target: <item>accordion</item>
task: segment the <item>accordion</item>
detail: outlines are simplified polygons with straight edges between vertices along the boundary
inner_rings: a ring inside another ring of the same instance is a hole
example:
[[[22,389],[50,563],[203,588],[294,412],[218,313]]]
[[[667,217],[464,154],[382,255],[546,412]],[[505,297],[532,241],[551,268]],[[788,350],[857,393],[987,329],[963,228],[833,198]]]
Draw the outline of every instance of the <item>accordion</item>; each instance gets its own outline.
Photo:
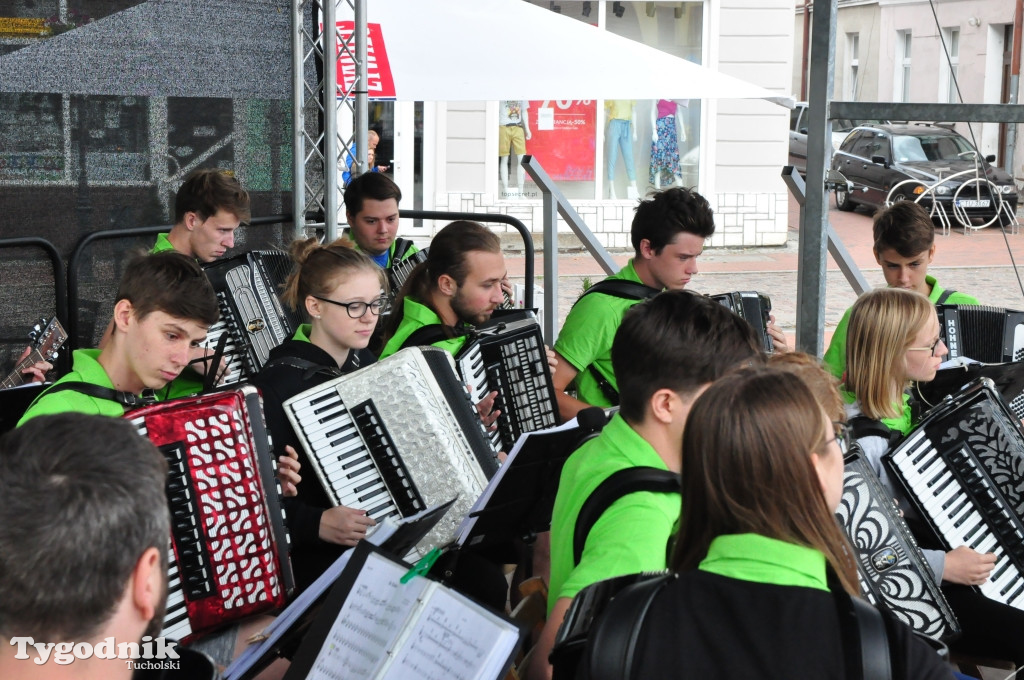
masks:
[[[990,579],[978,589],[987,597],[1024,610],[1024,526],[1021,522],[1023,480],[1021,471],[1024,436],[989,381],[983,380],[969,386],[926,415],[917,429],[883,459],[894,477],[905,489],[909,498],[944,548],[948,550],[965,545],[979,552],[995,552],[997,561]]]
[[[398,262],[393,262],[391,266],[385,270],[388,277],[390,302],[393,302],[398,293],[404,285],[413,269],[421,263],[426,261],[427,257],[428,249],[424,248]]]
[[[303,392],[284,402],[284,410],[329,498],[336,504],[365,510],[378,522],[389,516],[405,517],[458,496],[450,511],[418,545],[424,550],[447,543],[497,469],[497,461],[478,416],[455,372],[451,354],[434,347],[412,347],[400,351],[386,359]]]
[[[1024,358],[1024,312],[1015,310],[976,305],[956,305],[940,304],[936,306],[943,340],[949,351],[948,359],[967,357],[984,363],[996,363],[1016,361]]]
[[[288,538],[269,438],[264,424],[259,393],[254,386],[242,386],[237,389],[156,404],[131,411],[125,416],[161,450],[169,465],[167,491],[171,517],[171,549],[169,553],[168,598],[162,635],[184,642],[234,620],[283,606],[294,585],[288,555]]]
[[[747,321],[760,339],[763,350],[767,353],[772,353],[774,348],[772,339],[767,330],[771,308],[771,302],[769,296],[753,291],[740,291],[717,294],[708,296]]]
[[[882,605],[915,630],[936,639],[960,632],[959,622],[947,602],[907,525],[897,511],[892,499],[866,461],[858,453],[851,453],[845,460],[843,494],[836,513],[856,553],[862,596],[876,606]]]
[[[238,382],[257,373],[267,361],[270,351],[292,335],[300,323],[298,315],[286,309],[279,299],[278,292],[290,273],[292,264],[287,253],[278,251],[253,251],[204,265],[204,269],[217,295],[221,318],[208,330],[207,347],[216,347],[223,336],[227,336],[224,348],[224,356],[228,370],[223,382],[227,384]]]
[[[469,384],[473,403],[477,403],[493,390],[497,392],[494,408],[501,410],[491,440],[495,451],[510,452],[521,434],[555,426],[558,422],[558,408],[540,326],[532,312],[516,312],[502,315],[477,328],[477,332],[456,357],[456,364],[463,381]]]

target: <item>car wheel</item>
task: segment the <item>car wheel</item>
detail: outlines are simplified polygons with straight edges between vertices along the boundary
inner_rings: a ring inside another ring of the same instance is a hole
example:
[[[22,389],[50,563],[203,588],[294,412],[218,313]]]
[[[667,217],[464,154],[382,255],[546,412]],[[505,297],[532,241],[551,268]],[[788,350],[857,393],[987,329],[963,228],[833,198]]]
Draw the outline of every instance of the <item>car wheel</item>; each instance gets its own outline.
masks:
[[[844,187],[836,187],[835,194],[836,205],[839,210],[844,211],[853,211],[856,207],[850,198],[848,190]]]

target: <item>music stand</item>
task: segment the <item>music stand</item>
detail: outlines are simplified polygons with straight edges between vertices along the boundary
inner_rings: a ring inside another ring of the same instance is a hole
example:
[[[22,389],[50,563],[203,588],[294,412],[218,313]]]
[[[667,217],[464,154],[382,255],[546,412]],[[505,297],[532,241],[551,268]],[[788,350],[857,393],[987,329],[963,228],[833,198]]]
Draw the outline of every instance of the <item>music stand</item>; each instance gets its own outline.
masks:
[[[599,432],[607,421],[604,411],[598,407],[592,407],[580,412],[575,420],[558,427],[524,434],[474,506],[457,533],[457,544],[461,547],[493,545],[517,539],[532,542],[537,534],[550,529],[551,516],[562,468],[569,456],[587,439]]]

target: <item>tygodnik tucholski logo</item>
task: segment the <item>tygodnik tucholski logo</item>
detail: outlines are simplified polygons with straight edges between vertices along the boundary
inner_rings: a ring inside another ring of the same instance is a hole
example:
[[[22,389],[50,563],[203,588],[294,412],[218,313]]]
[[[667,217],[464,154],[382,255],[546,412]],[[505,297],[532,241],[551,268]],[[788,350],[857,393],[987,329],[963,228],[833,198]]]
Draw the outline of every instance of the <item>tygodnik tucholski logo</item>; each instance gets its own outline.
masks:
[[[104,659],[122,659],[130,669],[178,669],[180,661],[175,647],[177,643],[161,637],[154,638],[148,635],[142,638],[141,642],[127,642],[117,643],[113,637],[107,637],[94,645],[88,642],[68,642],[50,643],[37,642],[31,637],[12,637],[9,643],[17,648],[14,659],[30,660],[39,666],[51,662],[58,665],[66,665],[75,661],[93,658]]]

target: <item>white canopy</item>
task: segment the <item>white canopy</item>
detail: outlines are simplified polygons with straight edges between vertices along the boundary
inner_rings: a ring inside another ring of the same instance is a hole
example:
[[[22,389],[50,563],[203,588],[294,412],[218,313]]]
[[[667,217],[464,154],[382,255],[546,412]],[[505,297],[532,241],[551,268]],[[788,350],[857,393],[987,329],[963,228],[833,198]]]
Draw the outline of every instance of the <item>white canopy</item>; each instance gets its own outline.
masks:
[[[621,99],[668,99],[761,98],[785,104],[792,99],[579,21],[520,0],[366,0],[368,25],[379,24],[396,99],[406,101]],[[337,21],[353,21],[352,10],[343,2]],[[379,45],[371,45],[378,66],[385,67]],[[370,67],[371,98],[374,84],[373,62]]]

